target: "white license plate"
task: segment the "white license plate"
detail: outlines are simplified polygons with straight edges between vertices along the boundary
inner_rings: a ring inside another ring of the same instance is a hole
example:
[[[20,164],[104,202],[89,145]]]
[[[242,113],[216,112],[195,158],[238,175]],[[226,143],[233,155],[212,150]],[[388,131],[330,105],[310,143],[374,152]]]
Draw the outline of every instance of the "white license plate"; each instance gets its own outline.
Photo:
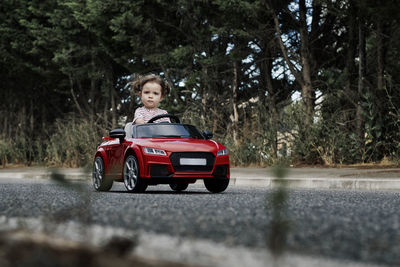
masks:
[[[196,165],[205,166],[207,164],[207,160],[204,158],[180,158],[180,165]]]

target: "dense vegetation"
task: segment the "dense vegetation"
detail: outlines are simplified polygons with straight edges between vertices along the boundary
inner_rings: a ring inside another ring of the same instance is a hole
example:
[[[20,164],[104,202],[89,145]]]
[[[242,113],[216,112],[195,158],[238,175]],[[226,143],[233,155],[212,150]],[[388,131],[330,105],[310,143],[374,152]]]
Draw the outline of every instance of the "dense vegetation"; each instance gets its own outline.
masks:
[[[162,75],[172,86],[171,94],[163,102],[162,107],[203,129],[213,130],[216,139],[227,144],[231,152],[232,163],[240,165],[257,164],[269,164],[282,157],[294,163],[325,164],[376,162],[387,159],[397,163],[400,155],[400,46],[399,1],[357,0],[297,0],[293,1],[239,0],[164,1],[158,0],[2,0],[0,4],[0,157],[1,163],[40,163],[75,166],[88,164],[102,135],[132,119],[134,109],[140,104],[127,83],[141,74],[153,73]]]

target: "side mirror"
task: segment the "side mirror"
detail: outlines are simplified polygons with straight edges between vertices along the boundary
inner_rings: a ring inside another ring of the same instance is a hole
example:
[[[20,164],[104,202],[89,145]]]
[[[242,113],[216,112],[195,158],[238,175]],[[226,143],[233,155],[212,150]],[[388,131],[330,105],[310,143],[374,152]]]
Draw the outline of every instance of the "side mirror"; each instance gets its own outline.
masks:
[[[112,138],[117,138],[121,141],[119,142],[122,143],[126,135],[126,132],[122,129],[114,129],[109,132],[109,136]]]
[[[206,140],[207,138],[207,140],[212,138],[213,137],[213,133],[207,130],[206,130],[202,132],[202,136],[203,135]]]

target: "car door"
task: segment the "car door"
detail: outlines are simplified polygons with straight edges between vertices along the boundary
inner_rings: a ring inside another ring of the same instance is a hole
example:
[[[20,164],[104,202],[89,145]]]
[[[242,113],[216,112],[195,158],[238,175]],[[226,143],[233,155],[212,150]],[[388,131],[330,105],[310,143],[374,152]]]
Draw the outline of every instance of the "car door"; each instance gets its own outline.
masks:
[[[124,158],[124,153],[126,145],[124,140],[122,144],[121,144],[119,139],[115,139],[109,142],[107,153],[109,161],[109,173],[114,176],[117,176],[117,178],[120,178],[122,174],[122,170]]]

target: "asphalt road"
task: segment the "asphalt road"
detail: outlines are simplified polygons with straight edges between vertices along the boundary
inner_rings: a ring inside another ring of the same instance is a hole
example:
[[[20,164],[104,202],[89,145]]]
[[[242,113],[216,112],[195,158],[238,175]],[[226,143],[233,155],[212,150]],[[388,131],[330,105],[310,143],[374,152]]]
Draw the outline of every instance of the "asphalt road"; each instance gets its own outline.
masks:
[[[191,185],[184,193],[174,193],[166,186],[149,187],[145,194],[128,194],[121,184],[114,185],[111,192],[104,193],[94,192],[90,184],[81,181],[73,182],[72,186],[53,182],[48,180],[10,179],[0,179],[0,214],[9,217],[32,217],[43,216],[52,221],[64,222],[72,219],[87,224],[93,223],[125,228],[134,231],[139,229],[151,232],[191,238],[204,238],[234,246],[241,245],[254,248],[266,247],[267,240],[271,233],[271,221],[273,216],[271,201],[274,191],[258,188],[231,186],[223,194],[211,194],[201,185]],[[289,221],[290,229],[287,236],[286,249],[299,253],[383,264],[400,265],[400,192],[377,191],[307,190],[293,190],[289,192],[286,204],[287,212],[283,213],[284,219]]]

